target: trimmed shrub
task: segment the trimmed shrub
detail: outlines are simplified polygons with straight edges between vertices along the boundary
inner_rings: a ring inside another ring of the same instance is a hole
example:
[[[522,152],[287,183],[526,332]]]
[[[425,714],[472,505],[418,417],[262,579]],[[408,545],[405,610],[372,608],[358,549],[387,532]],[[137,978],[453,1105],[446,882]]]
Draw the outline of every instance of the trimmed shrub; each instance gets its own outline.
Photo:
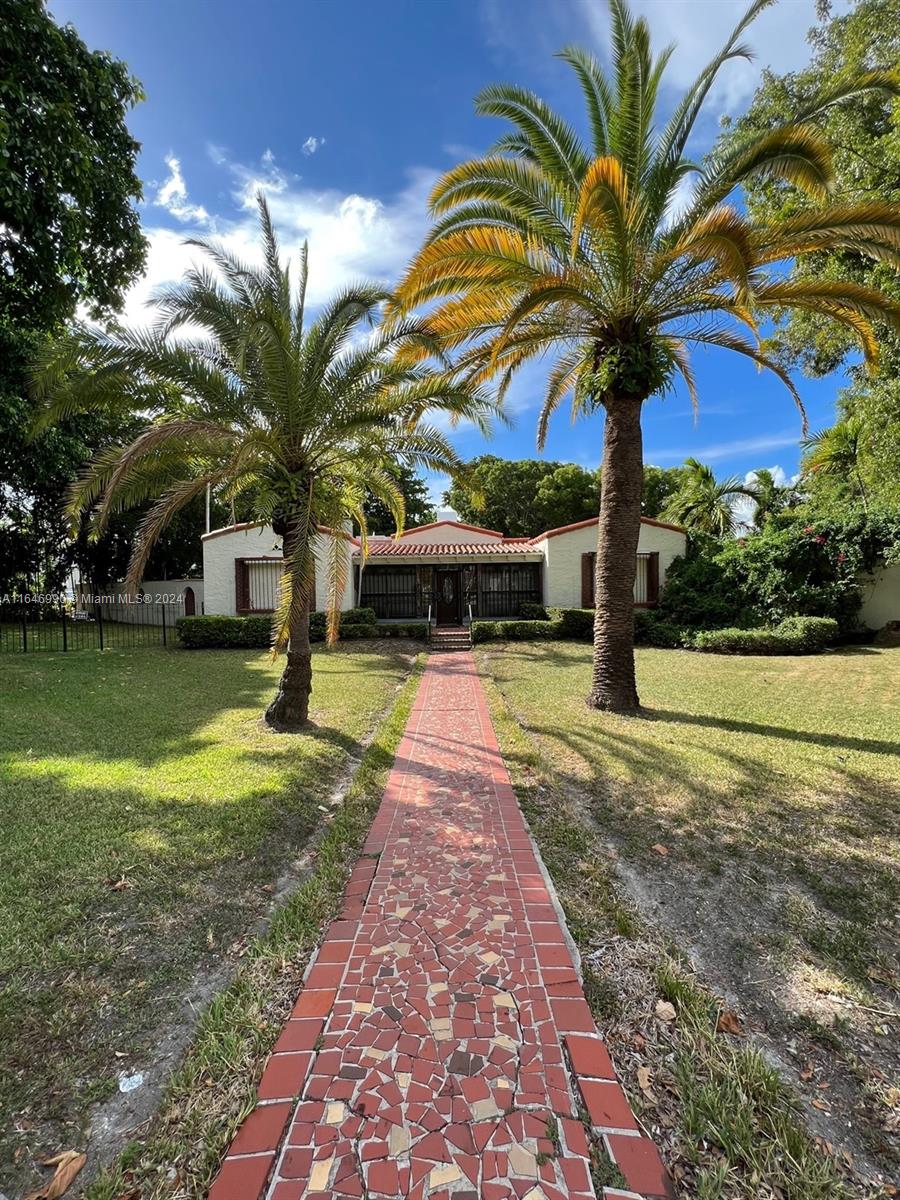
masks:
[[[733,627],[721,629],[701,630],[692,635],[690,643],[694,649],[706,652],[724,654],[753,655],[771,655],[793,653],[786,640],[779,635],[772,629],[743,629]]]
[[[839,627],[836,619],[797,616],[787,618],[773,628],[741,629],[733,628],[700,631],[692,636],[691,645],[698,650],[716,653],[733,654],[786,654],[797,655],[818,653],[838,637]]]
[[[377,620],[374,610],[370,608],[354,608],[341,613],[341,632],[347,627],[362,625],[375,625]],[[323,611],[315,611],[310,614],[310,640],[314,642],[324,641],[326,636],[327,613]]]
[[[187,648],[228,648],[232,647],[255,648],[267,648],[271,643],[271,619],[267,616],[256,616],[234,617],[215,615],[181,617],[176,620],[176,630],[180,643]]]
[[[659,648],[678,648],[686,645],[690,635],[678,626],[660,619],[655,610],[636,609],[634,615],[635,644],[652,646]]]
[[[676,626],[702,629],[736,625],[740,620],[744,606],[742,590],[729,579],[723,566],[717,558],[692,558],[678,557],[669,566],[656,613],[658,619]]]
[[[424,622],[419,623],[399,624],[378,624],[377,629],[377,636],[389,638],[404,638],[426,640],[428,633],[428,625]]]
[[[546,608],[541,604],[526,602],[520,603],[518,617],[523,620],[540,621],[546,621],[550,619]]]
[[[350,640],[368,638],[375,638],[383,635],[380,627],[375,624],[352,623],[345,625],[342,620],[340,627],[339,634],[339,640]]]
[[[823,650],[827,645],[836,641],[839,635],[839,624],[836,619],[824,617],[802,616],[793,616],[783,619],[776,628],[776,632],[792,641],[798,648],[795,652],[817,653]]]
[[[504,621],[473,621],[470,628],[473,643],[500,640],[522,641],[533,640],[552,640],[561,637],[561,622],[557,620],[506,620]]]
[[[557,616],[561,624],[560,638],[578,640],[593,642],[594,609],[560,609],[554,611],[552,615]]]

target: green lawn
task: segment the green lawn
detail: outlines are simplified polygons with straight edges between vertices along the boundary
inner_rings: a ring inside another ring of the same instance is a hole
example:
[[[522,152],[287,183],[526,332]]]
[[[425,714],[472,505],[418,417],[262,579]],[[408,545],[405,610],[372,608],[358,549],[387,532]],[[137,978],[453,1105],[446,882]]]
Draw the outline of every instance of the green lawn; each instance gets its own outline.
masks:
[[[0,986],[0,1162],[7,1161],[17,1145],[52,1151],[51,1136],[76,1143],[87,1102],[114,1092],[118,1075],[142,1064],[166,1021],[179,1021],[179,1005],[189,979],[235,960],[258,918],[271,903],[273,885],[319,824],[337,773],[386,706],[409,668],[409,658],[398,652],[338,651],[314,655],[313,733],[282,738],[266,730],[259,720],[281,668],[263,653],[235,651],[143,651],[4,656],[0,670]]]
[[[853,647],[816,657],[740,658],[646,649],[637,653],[639,688],[647,717],[627,720],[587,709],[591,649],[581,644],[506,645],[480,654],[509,708],[531,736],[559,794],[574,798],[624,869],[645,910],[698,958],[713,984],[737,996],[749,1017],[775,1037],[781,1056],[806,1076],[808,1111],[830,1141],[848,1145],[872,1177],[897,1170],[897,1050],[899,1028],[896,917],[900,895],[900,650]],[[850,1141],[837,1141],[851,1124]]]

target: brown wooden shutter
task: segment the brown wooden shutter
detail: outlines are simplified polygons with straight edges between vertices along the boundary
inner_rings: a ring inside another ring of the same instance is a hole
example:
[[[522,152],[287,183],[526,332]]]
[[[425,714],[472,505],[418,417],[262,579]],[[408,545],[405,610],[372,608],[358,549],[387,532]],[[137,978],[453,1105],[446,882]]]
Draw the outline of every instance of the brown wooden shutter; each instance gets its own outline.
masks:
[[[647,565],[647,601],[648,605],[657,605],[659,594],[659,552],[652,552],[648,554]]]
[[[581,604],[583,608],[594,608],[594,581],[595,553],[584,553],[581,557]]]
[[[235,559],[235,608],[237,613],[247,613],[250,608],[249,567],[247,561],[243,559]]]

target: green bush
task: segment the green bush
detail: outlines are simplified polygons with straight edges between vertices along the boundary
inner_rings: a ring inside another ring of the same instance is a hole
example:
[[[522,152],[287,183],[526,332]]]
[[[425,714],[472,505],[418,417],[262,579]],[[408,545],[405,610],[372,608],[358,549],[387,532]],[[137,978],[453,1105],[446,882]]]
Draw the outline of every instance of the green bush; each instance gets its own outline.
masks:
[[[541,604],[526,602],[522,602],[519,606],[518,617],[523,620],[532,620],[545,621],[549,619],[549,615],[545,607]]]
[[[377,629],[377,636],[391,638],[404,638],[426,640],[428,633],[428,626],[426,622],[419,623],[397,624],[378,624]]]
[[[684,630],[673,624],[660,619],[655,609],[636,609],[634,615],[634,636],[636,645],[645,645],[661,648],[676,648],[686,645],[689,636]]]
[[[236,647],[265,648],[271,644],[271,619],[267,616],[234,617],[214,615],[181,617],[176,620],[176,630],[180,643],[187,648],[223,648]]]
[[[793,616],[783,619],[776,628],[776,632],[792,641],[796,646],[804,648],[795,652],[817,653],[838,639],[840,630],[837,620],[830,618],[803,616]]]
[[[350,640],[368,638],[375,638],[383,635],[382,628],[375,624],[351,623],[345,625],[342,620],[340,627],[339,634],[339,640]]]
[[[838,637],[839,625],[835,619],[795,616],[786,619],[773,628],[742,629],[732,628],[698,631],[691,639],[691,645],[698,650],[715,653],[732,654],[763,654],[767,655],[786,654],[795,655],[817,653]]]
[[[552,612],[551,616],[557,617],[561,624],[561,631],[559,636],[565,639],[579,640],[593,642],[594,609],[559,609]]]
[[[656,612],[659,619],[672,625],[699,629],[714,628],[739,623],[745,603],[743,596],[717,557],[676,558],[669,567]]]
[[[470,628],[473,643],[501,640],[521,641],[536,640],[551,640],[561,637],[561,622],[557,620],[504,620],[502,621],[473,621]]]
[[[370,608],[354,608],[342,613],[340,622],[342,634],[345,627],[350,627],[362,625],[375,625],[377,619],[374,610]],[[326,611],[315,611],[310,614],[310,640],[314,642],[324,641],[326,637],[327,615]]]
[[[792,653],[787,640],[779,636],[774,629],[742,629],[733,627],[729,628],[698,631],[691,636],[690,643],[694,649],[712,653],[748,655],[770,655]]]

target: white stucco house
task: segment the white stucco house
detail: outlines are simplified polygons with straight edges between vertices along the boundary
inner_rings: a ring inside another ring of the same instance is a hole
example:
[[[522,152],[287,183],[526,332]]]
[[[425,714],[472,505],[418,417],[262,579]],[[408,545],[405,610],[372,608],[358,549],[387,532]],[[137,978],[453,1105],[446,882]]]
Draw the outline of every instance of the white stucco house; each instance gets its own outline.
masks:
[[[382,621],[431,621],[438,625],[463,625],[474,619],[516,618],[523,601],[562,607],[592,607],[597,522],[595,518],[523,538],[508,538],[497,532],[450,519],[408,529],[396,537],[370,537],[364,564],[359,541],[345,534],[340,537],[348,557],[347,583],[342,601],[343,611],[358,605],[372,608]],[[270,612],[275,605],[282,558],[281,541],[269,526],[241,523],[203,535],[204,612],[231,615]],[[686,533],[681,527],[642,517],[636,569],[635,603],[647,607],[655,605],[671,562],[686,550]],[[316,610],[327,607],[327,555],[333,534],[320,528],[316,545]]]

